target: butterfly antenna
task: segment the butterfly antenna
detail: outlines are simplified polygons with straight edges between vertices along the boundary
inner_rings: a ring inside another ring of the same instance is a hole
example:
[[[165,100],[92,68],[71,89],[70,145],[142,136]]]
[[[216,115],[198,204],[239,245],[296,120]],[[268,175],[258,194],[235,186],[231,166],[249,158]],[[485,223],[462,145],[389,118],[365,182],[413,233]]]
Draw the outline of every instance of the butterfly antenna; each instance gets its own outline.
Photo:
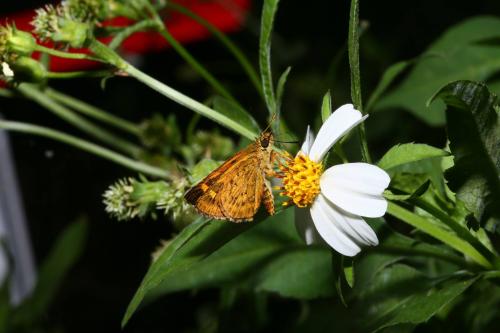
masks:
[[[275,142],[284,143],[293,144],[297,144],[300,142],[296,140],[297,141],[287,141],[275,140]]]
[[[264,132],[268,131],[271,127],[271,126],[273,123],[277,118],[277,113],[273,113],[269,122],[265,129],[262,131]]]

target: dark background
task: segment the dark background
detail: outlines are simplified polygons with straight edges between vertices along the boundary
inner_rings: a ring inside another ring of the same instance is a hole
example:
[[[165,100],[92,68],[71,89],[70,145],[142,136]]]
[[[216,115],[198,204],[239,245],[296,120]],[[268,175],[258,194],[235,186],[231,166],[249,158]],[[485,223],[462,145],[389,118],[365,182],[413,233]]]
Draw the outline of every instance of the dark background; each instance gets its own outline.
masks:
[[[59,327],[65,332],[119,332],[121,319],[126,307],[148,267],[151,253],[162,239],[170,238],[172,229],[167,219],[121,222],[110,219],[104,211],[102,196],[107,187],[118,179],[133,174],[129,171],[101,159],[56,142],[24,135],[11,135],[16,164],[37,262],[46,256],[58,234],[71,222],[83,215],[89,219],[90,231],[84,255],[70,272],[45,320],[46,327]],[[331,87],[335,106],[348,101],[349,79],[347,59],[342,51],[346,41],[349,7],[349,1],[298,1],[282,0],[275,25],[276,37],[272,48],[275,77],[289,65],[292,69],[284,99],[284,117],[300,137],[306,129],[303,124],[313,122],[325,90]],[[451,1],[370,1],[361,1],[360,19],[368,21],[369,27],[361,41],[361,68],[364,93],[370,92],[387,66],[397,61],[416,57],[447,28],[473,15],[500,15],[500,2],[496,0]],[[134,121],[139,121],[156,112],[176,112],[181,126],[187,122],[191,113],[131,79],[115,78],[107,83],[106,90],[102,91],[97,80],[77,80],[53,83],[54,87]],[[196,331],[206,315],[214,311],[218,295],[216,290],[174,294],[136,314],[124,332],[167,332]],[[216,41],[207,40],[187,46],[193,55],[201,62],[233,92],[261,123],[265,123],[264,107],[235,62]],[[378,157],[394,143],[412,141],[443,145],[446,137],[442,128],[429,128],[411,116],[387,112],[382,116],[373,115],[373,126],[368,127],[369,142]],[[137,60],[144,71],[201,101],[210,95],[211,89],[171,49],[161,53],[147,55]],[[2,100],[0,111],[5,118],[41,124],[75,134],[79,133],[35,104],[18,100]],[[261,1],[255,1],[245,27],[231,37],[256,64]],[[299,305],[291,301],[275,299],[273,303],[273,325],[261,329],[287,328],[287,320],[299,315]],[[242,331],[253,331],[251,312],[243,303],[238,309],[222,315],[222,323],[238,319]],[[4,1],[0,9],[1,15],[42,5],[43,1]],[[333,59],[340,53],[339,69],[329,73]],[[205,120],[200,126],[210,128],[215,125]]]

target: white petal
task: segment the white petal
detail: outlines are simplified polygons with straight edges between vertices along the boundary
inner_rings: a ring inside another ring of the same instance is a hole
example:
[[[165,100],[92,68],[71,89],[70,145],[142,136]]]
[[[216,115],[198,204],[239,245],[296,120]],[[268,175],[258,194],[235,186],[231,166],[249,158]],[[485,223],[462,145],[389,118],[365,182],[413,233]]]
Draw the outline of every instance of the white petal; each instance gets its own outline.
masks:
[[[369,245],[373,246],[378,245],[378,239],[376,234],[372,228],[363,220],[363,218],[357,215],[351,214],[334,205],[326,199],[329,204],[334,212],[338,214],[337,219],[344,230],[358,245]]]
[[[311,148],[314,141],[314,133],[310,130],[310,126],[308,125],[305,139],[303,143],[300,151],[306,155],[308,156]]]
[[[5,77],[13,77],[14,75],[14,73],[10,67],[8,63],[4,62],[3,61],[1,65],[2,67],[2,71]]]
[[[320,180],[321,192],[334,204],[347,212],[358,215],[368,217],[379,217],[384,215],[387,209],[387,202],[381,193],[386,189],[390,182],[390,178],[386,172],[376,166],[365,163],[349,163],[334,166],[325,171]]]
[[[348,256],[355,256],[361,249],[345,232],[343,227],[339,224],[338,217],[339,213],[334,210],[321,193],[316,199],[311,208],[311,216],[318,232],[321,236],[333,249],[342,254]]]
[[[296,207],[294,211],[295,215],[295,224],[297,231],[300,236],[308,245],[320,243],[324,243],[322,238],[318,233],[314,225],[311,217],[310,210],[306,208],[298,208]]]
[[[354,108],[352,104],[345,104],[332,113],[321,127],[315,140],[309,152],[309,157],[314,161],[320,161],[332,146],[344,135],[351,129],[364,120],[367,116],[363,117],[361,113]]]
[[[358,191],[365,192],[372,195],[380,195],[388,186],[390,182],[390,177],[384,170],[375,165],[359,162],[357,163],[353,163],[339,164],[331,167],[323,173],[322,178],[332,178],[336,185],[341,187],[354,189]]]

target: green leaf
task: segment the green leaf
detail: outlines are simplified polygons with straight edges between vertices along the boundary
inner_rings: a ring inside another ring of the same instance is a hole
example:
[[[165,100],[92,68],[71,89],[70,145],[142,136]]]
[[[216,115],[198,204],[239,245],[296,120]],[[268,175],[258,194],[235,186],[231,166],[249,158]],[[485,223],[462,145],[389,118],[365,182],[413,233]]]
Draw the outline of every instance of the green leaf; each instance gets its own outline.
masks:
[[[425,265],[429,266],[429,274],[434,273],[438,263],[445,264],[453,264],[453,269],[449,273],[456,271],[457,267],[463,267],[467,266],[465,259],[448,247],[443,245],[434,245],[412,238],[403,235],[393,230],[385,223],[378,226],[374,226],[379,240],[379,246],[368,249],[355,259],[354,269],[356,281],[353,291],[356,295],[361,296],[369,289],[377,275],[387,267],[401,261],[424,269]],[[438,259],[439,261],[431,259]]]
[[[211,99],[212,107],[221,114],[232,120],[237,122],[248,130],[254,133],[260,133],[260,127],[256,121],[249,113],[236,103],[224,97],[220,96],[216,96]]]
[[[33,322],[44,317],[57,292],[71,268],[82,254],[86,240],[88,227],[86,222],[82,220],[72,224],[66,228],[56,241],[48,256],[43,262],[40,269],[36,286],[32,295],[26,300],[21,305],[16,311],[14,321],[25,324]]]
[[[273,123],[273,131],[276,135],[276,133],[282,133],[279,131],[280,127],[284,125],[286,129],[286,126],[281,118],[280,120],[282,101],[285,85],[287,81],[288,76],[291,70],[291,67],[288,67],[282,74],[279,79],[278,82],[277,90],[276,94],[277,98],[276,103],[276,116],[275,114],[276,119]]]
[[[281,108],[285,85],[287,81],[288,76],[291,70],[291,69],[290,65],[282,74],[279,79],[278,82],[277,90],[276,94],[277,98],[276,105],[277,105],[276,109],[279,113]]]
[[[464,321],[467,325],[464,327],[460,327],[464,332],[475,333],[481,333],[486,332],[497,325],[497,324],[500,319],[500,314],[498,310],[500,307],[500,288],[496,285],[485,280],[480,281],[482,282],[474,285],[471,293],[475,296],[464,298],[461,305],[465,306],[465,311],[462,312]]]
[[[266,265],[256,278],[258,281],[256,285],[257,290],[263,290],[277,293],[285,297],[290,297],[302,299],[312,299],[320,297],[325,297],[333,295],[335,291],[333,283],[333,273],[331,269],[331,255],[329,250],[325,248],[309,248],[305,247],[301,249],[283,249],[282,254],[273,259],[270,263]]]
[[[491,268],[492,265],[488,259],[490,256],[483,252],[481,248],[477,249],[469,242],[456,235],[456,234],[437,225],[432,221],[416,214],[389,201],[387,213],[425,233],[437,239],[445,244],[469,257],[480,265],[487,268]]]
[[[400,61],[388,67],[383,74],[381,79],[372,93],[369,98],[365,109],[368,114],[374,105],[380,98],[385,92],[397,77],[405,71],[408,67],[414,63],[414,61]]]
[[[445,281],[430,279],[418,271],[408,266],[400,264],[396,264],[383,270],[377,275],[364,296],[363,303],[367,321],[366,328],[375,331],[398,324],[417,324],[427,321],[461,294],[475,282],[480,277],[464,278],[452,278]]]
[[[321,114],[322,122],[324,123],[332,113],[332,101],[330,91],[328,91],[323,98],[321,109]]]
[[[345,280],[349,286],[351,288],[355,287],[354,286],[355,281],[354,262],[353,258],[344,257],[343,260],[343,274],[345,278]]]
[[[255,224],[239,224],[217,221],[204,220],[193,224],[185,228],[163,251],[159,256],[157,260],[153,262],[140,285],[129,305],[122,321],[122,326],[124,326],[143,301],[145,297],[151,290],[162,282],[171,271],[182,268],[186,268],[198,262],[215,251],[237,235],[253,226]]]
[[[211,159],[203,159],[195,165],[191,170],[190,174],[189,179],[192,184],[196,184],[204,178],[211,172],[221,165],[221,163],[213,160]]]
[[[500,70],[500,47],[476,43],[481,40],[500,36],[500,18],[485,16],[469,19],[450,28],[425,51],[424,55],[434,55],[430,57],[421,57],[403,82],[376,103],[375,108],[377,110],[392,108],[402,108],[410,112],[430,125],[443,125],[445,120],[443,103],[435,103],[428,108],[424,107],[426,102],[439,88],[452,81],[464,79],[480,81],[486,80]]]
[[[500,199],[500,124],[498,114],[495,108],[499,102],[496,95],[492,94],[484,84],[468,81],[458,81],[449,84],[442,88],[434,97],[442,99],[447,105],[446,116],[448,133],[451,151],[455,157],[454,166],[447,173],[446,177],[449,181],[449,186],[465,204],[468,210],[473,213],[476,219],[484,224],[489,217],[500,218],[500,207],[498,203]]]
[[[399,176],[394,187],[403,191],[411,194],[395,194],[389,191],[384,191],[384,197],[389,200],[401,201],[405,201],[420,197],[422,195],[428,190],[431,183],[431,181],[427,180],[420,184],[416,189],[411,187],[407,187],[400,183],[400,177]],[[406,176],[414,176],[412,175],[403,175]]]
[[[444,176],[444,172],[447,162],[454,157],[451,156],[444,157],[437,157],[424,159],[417,161],[399,165],[386,171],[391,175],[391,188],[395,188],[403,191],[408,194],[412,194],[429,179],[432,185],[436,189],[443,200],[449,197],[449,190],[446,186]]]
[[[444,150],[437,148],[424,144],[406,143],[408,144],[399,144],[391,148],[380,160],[377,165],[383,169],[386,170],[405,164],[422,160],[430,158],[439,157],[443,157],[450,154]]]
[[[271,116],[276,112],[276,100],[274,92],[271,67],[271,42],[272,32],[275,15],[277,11],[279,0],[264,0],[261,19],[261,27],[259,47],[259,65],[263,91],[267,107]]]
[[[185,265],[170,269],[159,284],[150,289],[147,296],[147,300],[152,300],[168,293],[182,290],[215,287],[233,286],[237,285],[253,290],[274,292],[287,297],[306,299],[332,295],[332,273],[328,266],[330,259],[329,250],[325,248],[311,247],[306,246],[298,236],[295,229],[292,209],[288,209],[261,222],[250,230],[239,235],[202,260],[193,265]]]
[[[301,243],[293,228],[292,210],[286,210],[257,224],[252,229],[238,235],[205,258],[201,259],[196,265],[173,267],[165,274],[161,282],[149,291],[152,299],[168,293],[181,290],[219,286],[227,282],[245,280],[251,272],[262,267],[273,256],[277,255],[286,248]],[[255,221],[247,224],[253,225]],[[233,224],[227,222],[223,224]]]

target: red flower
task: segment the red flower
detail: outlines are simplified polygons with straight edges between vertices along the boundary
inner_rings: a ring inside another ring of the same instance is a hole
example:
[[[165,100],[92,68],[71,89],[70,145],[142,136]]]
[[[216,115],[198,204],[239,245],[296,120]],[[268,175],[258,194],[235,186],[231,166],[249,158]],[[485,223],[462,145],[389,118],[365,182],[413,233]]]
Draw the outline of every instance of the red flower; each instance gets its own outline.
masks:
[[[222,31],[227,33],[236,31],[240,29],[250,6],[250,0],[177,0],[177,2],[208,21]],[[177,12],[172,11],[168,13],[168,17],[165,21],[166,26],[175,39],[181,43],[187,43],[205,39],[210,36],[210,32],[205,28],[192,19]],[[139,32],[129,37],[122,45],[121,49],[124,53],[139,54],[161,51],[169,46],[165,39],[158,34],[153,32]],[[99,64],[91,61],[81,60],[65,59],[53,57],[50,66],[50,71],[70,71],[90,69],[99,66]],[[36,14],[34,10],[14,13],[3,19],[2,22],[14,23],[18,29],[28,31],[32,30],[31,22]],[[124,26],[130,25],[133,21],[121,17],[104,22],[105,25]],[[34,53],[33,58],[39,58],[40,54]],[[109,39],[100,39],[104,42],[109,42]]]

